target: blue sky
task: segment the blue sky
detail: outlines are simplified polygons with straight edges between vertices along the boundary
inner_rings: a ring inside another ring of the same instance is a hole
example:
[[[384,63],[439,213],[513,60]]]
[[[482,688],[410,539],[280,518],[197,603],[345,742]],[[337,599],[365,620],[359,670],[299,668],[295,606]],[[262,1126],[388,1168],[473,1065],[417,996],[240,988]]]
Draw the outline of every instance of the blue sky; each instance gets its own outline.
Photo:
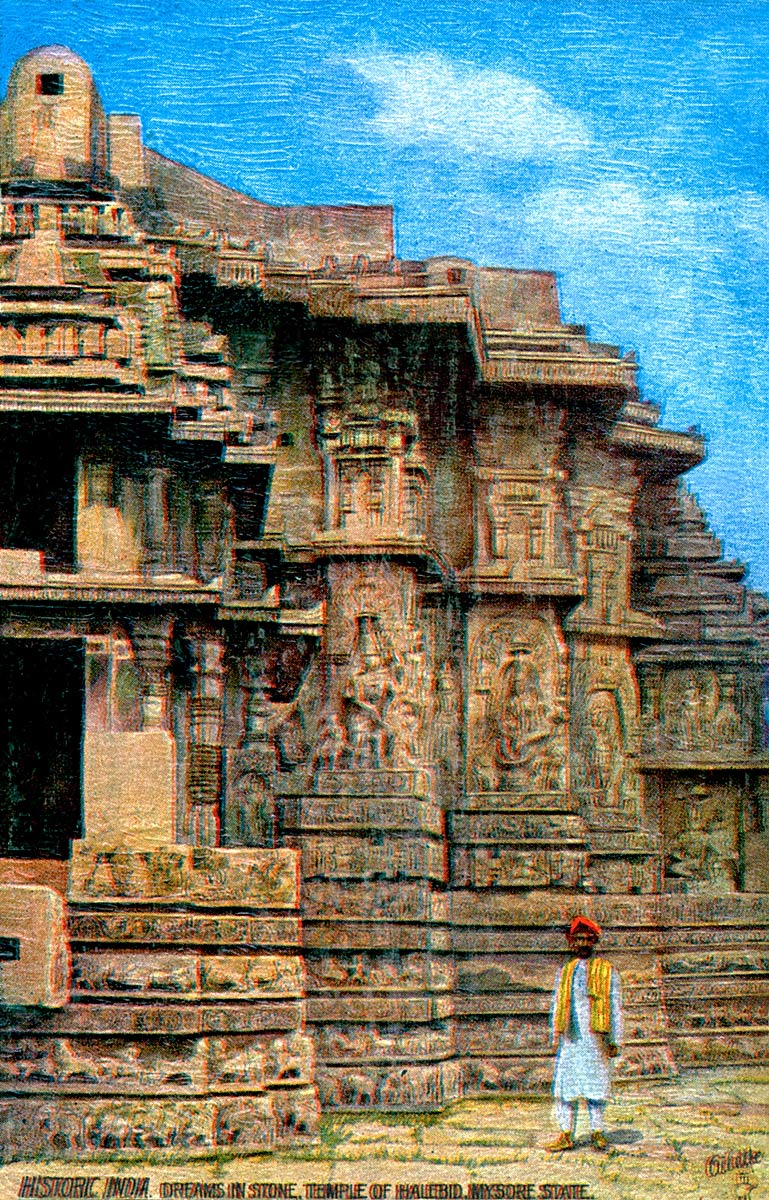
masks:
[[[709,439],[709,460],[689,477],[727,551],[750,564],[752,585],[769,588],[769,403],[766,362],[767,304],[767,144],[769,140],[769,0],[520,0],[155,0],[0,0],[0,64],[4,80],[15,59],[34,45],[62,41],[90,61],[107,110],[139,112],[148,145],[269,202],[394,203],[399,253],[405,258],[454,253],[486,263],[557,270],[565,319],[587,323],[594,337],[638,350],[644,395],[662,406],[665,424],[680,429],[697,423]]]

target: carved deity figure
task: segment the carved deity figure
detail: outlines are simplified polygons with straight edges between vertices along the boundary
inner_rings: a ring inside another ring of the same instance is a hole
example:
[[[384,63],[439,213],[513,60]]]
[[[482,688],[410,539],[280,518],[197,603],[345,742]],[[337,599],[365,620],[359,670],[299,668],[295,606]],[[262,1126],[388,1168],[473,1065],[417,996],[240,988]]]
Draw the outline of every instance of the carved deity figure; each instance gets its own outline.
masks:
[[[397,691],[395,677],[380,652],[376,617],[365,615],[359,618],[358,650],[360,658],[358,667],[350,676],[344,694],[346,705],[346,721],[351,767],[379,769],[389,761],[392,748],[392,735],[389,712]]]
[[[555,709],[546,705],[543,700],[539,677],[531,665],[523,671],[517,662],[510,673],[504,690],[499,721],[499,737],[497,747],[497,760],[500,767],[503,787],[548,791],[559,788],[561,763],[552,744],[557,718]]]
[[[337,715],[331,711],[325,717],[321,725],[318,741],[314,752],[311,766],[312,770],[319,769],[327,771],[338,770],[342,765],[348,751],[346,734]]]
[[[689,674],[686,678],[676,711],[672,713],[671,731],[674,747],[679,750],[690,751],[702,748],[706,737],[705,697],[702,686],[694,674]]]
[[[742,718],[735,705],[735,681],[733,677],[727,677],[722,683],[722,691],[720,704],[713,721],[714,739],[716,748],[728,754],[738,752],[745,740],[745,732]]]
[[[239,841],[242,846],[272,846],[274,842],[275,809],[272,785],[264,771],[255,768],[245,770],[237,783],[236,793],[238,810]]]
[[[558,790],[562,787],[563,753],[557,739],[557,730],[563,715],[557,705],[544,703],[539,676],[533,664],[523,665],[517,656],[507,662],[500,673],[496,690],[498,699],[489,716],[489,736],[475,756],[473,770],[476,785],[481,790],[547,791]]]
[[[739,858],[736,849],[734,831],[720,812],[709,812],[704,804],[690,811],[689,823],[673,842],[666,871],[668,877],[681,880],[685,891],[714,893],[735,892]]]
[[[582,769],[584,781],[588,791],[598,794],[600,805],[609,808],[620,808],[624,805],[621,790],[624,767],[622,749],[624,743],[616,700],[613,694],[607,691],[596,691],[588,698],[585,729],[583,735],[583,756]]]
[[[114,502],[115,483],[111,465],[104,463],[86,463],[83,470],[84,480],[82,503],[78,515],[78,556],[81,568],[89,572],[130,574],[138,572],[140,555],[134,531],[121,510]]]
[[[437,670],[435,681],[435,709],[430,732],[430,757],[434,761],[445,766],[447,770],[458,771],[459,761],[455,728],[455,709],[456,701],[454,676],[450,664],[444,661]]]

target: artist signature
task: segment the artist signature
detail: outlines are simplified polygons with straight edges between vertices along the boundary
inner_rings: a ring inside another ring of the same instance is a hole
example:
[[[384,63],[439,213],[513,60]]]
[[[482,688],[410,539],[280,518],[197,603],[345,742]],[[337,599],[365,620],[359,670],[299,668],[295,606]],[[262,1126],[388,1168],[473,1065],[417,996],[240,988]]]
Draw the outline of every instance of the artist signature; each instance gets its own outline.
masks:
[[[763,1157],[762,1151],[751,1148],[747,1148],[736,1151],[731,1151],[721,1154],[712,1155],[705,1161],[705,1174],[710,1177],[718,1176],[733,1171],[747,1168],[761,1161]]]

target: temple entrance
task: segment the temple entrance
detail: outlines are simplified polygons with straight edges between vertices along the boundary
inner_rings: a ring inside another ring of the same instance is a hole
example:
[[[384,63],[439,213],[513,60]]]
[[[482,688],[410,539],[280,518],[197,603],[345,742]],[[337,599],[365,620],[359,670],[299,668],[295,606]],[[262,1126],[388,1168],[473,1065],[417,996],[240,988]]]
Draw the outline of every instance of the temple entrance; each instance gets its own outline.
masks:
[[[0,856],[34,858],[68,858],[70,839],[81,836],[81,788],[84,688],[84,643],[78,639],[8,639],[0,639]]]

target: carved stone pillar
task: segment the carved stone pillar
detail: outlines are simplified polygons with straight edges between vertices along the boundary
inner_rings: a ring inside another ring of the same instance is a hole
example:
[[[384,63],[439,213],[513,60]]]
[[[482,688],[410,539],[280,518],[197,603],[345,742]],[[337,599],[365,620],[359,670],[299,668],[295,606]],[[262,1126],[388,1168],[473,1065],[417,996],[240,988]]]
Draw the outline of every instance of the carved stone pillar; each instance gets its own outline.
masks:
[[[149,575],[162,574],[166,569],[169,545],[168,494],[169,468],[152,465],[147,472],[145,491],[145,558],[146,570]]]
[[[220,635],[212,630],[193,633],[190,638],[193,666],[193,678],[190,711],[190,737],[187,782],[187,817],[188,833],[193,845],[218,846],[220,839],[220,802],[222,771],[222,747],[224,672],[223,662],[224,644]]]
[[[264,671],[264,663],[260,648],[249,645],[244,658],[244,689],[246,698],[243,743],[243,748],[253,749],[266,747],[271,744],[270,723],[271,710],[267,695],[267,682]]]
[[[170,659],[170,639],[172,620],[170,616],[147,615],[137,619],[133,624],[131,633],[140,685],[140,709],[141,731],[167,729],[168,672]]]
[[[243,661],[243,690],[245,697],[243,741],[240,747],[227,751],[227,806],[226,837],[229,845],[272,847],[275,843],[276,832],[275,789],[276,759],[272,707],[267,696],[268,682],[266,678],[263,645],[253,637],[245,650]]]

